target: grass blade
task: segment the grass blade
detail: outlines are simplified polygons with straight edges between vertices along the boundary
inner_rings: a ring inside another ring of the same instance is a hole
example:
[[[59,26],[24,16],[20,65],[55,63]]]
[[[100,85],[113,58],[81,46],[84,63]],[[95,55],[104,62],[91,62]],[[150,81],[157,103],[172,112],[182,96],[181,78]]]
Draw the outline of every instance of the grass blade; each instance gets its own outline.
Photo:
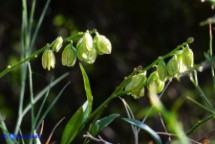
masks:
[[[35,130],[37,130],[41,123],[45,118],[46,116],[56,103],[59,99],[62,94],[67,86],[71,83],[69,81],[61,90],[57,96],[52,102],[44,113],[41,117],[35,128],[37,129]]]
[[[96,121],[96,122],[90,129],[89,133],[94,136],[98,134],[100,131],[106,127],[118,117],[121,115],[118,114],[112,114],[108,116]]]
[[[150,134],[157,144],[162,144],[162,142],[158,134],[147,125],[137,120],[133,119],[126,118],[122,118],[124,121],[136,126],[147,132],[149,134]]]

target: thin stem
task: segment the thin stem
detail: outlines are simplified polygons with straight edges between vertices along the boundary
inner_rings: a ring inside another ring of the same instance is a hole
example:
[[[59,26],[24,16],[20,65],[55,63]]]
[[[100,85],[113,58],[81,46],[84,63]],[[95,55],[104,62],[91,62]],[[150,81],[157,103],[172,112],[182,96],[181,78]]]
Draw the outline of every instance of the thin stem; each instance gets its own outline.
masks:
[[[212,26],[210,22],[209,25],[209,45],[210,57],[211,71],[212,75],[213,85],[214,93],[215,91],[215,75],[214,72],[215,74],[214,69],[213,54],[213,39],[212,30]]]
[[[159,57],[153,62],[144,69],[144,71],[148,71],[150,69],[156,64],[160,61],[161,58],[165,59],[175,54],[177,50],[178,50],[190,43],[192,43],[192,40],[189,40],[193,38],[188,38],[188,40],[180,45],[179,45],[173,50],[167,54],[163,56]]]
[[[28,61],[28,67],[29,71],[28,69],[29,73],[29,83],[30,93],[30,97],[31,111],[31,134],[35,134],[32,132],[34,131],[34,127],[33,124],[35,120],[34,106],[33,102],[34,100],[33,87],[32,72],[30,63]],[[34,139],[30,139],[30,142],[29,143],[31,144],[33,140]]]
[[[28,29],[29,28],[28,30],[29,32],[29,39],[31,39],[31,35],[34,18],[34,15],[36,3],[36,0],[32,0],[31,13],[30,12],[29,25]],[[30,49],[32,48],[31,46]],[[30,51],[29,52],[30,54]]]
[[[125,108],[127,114],[130,119],[135,119],[135,118],[132,111],[130,107],[127,103],[123,98],[119,97],[123,104]],[[134,136],[135,144],[137,144],[139,143],[138,140],[139,142],[138,137],[138,131],[136,126],[132,125],[131,126]]]
[[[0,73],[0,78],[4,76],[6,74],[18,66],[22,64],[35,58],[46,49],[50,46],[49,45],[48,43],[47,45],[35,52],[28,57],[11,66],[9,66],[4,70]]]
[[[166,133],[168,133],[167,128],[165,125],[165,123],[163,119],[161,114],[159,113],[161,123]],[[171,136],[169,136],[168,139],[171,144],[172,139],[171,141]]]
[[[48,90],[43,100],[38,112],[34,122],[33,125],[34,129],[36,125],[42,111],[48,96],[51,88],[51,85],[50,85]]]
[[[36,126],[35,125],[35,130],[37,130],[41,124],[42,122],[45,118],[49,112],[53,107],[59,99],[62,94],[66,88],[67,88],[70,83],[70,80],[69,83],[68,81],[60,91],[58,94],[52,102],[48,107],[40,118]]]
[[[7,144],[13,144],[13,142],[11,141],[12,140],[6,137],[10,134],[9,133],[6,126],[4,121],[5,119],[5,118],[0,112],[0,127],[2,130],[3,135],[1,136],[4,137],[5,135],[6,139],[5,139]]]
[[[192,134],[195,130],[197,128],[206,122],[211,119],[214,119],[215,115],[215,114],[211,114],[213,115],[210,115],[204,119],[197,122],[196,125],[194,125],[191,129],[186,132],[187,136],[188,135]]]
[[[64,74],[51,83],[50,85],[46,87],[37,94],[34,99],[33,103],[34,105],[41,99],[44,94],[58,83],[67,76],[68,76],[68,73],[66,73]],[[31,104],[28,104],[23,110],[22,115],[19,117],[18,118],[15,129],[14,134],[17,134],[18,132],[23,118],[31,108]]]
[[[33,34],[30,47],[32,48],[34,44],[38,33],[41,26],[43,20],[45,16],[45,14],[47,10],[51,0],[47,0],[44,8],[43,9],[42,13],[39,20],[37,25],[36,26],[35,30]]]
[[[163,132],[155,132],[160,135],[165,135],[171,137],[176,137],[176,135],[171,133]],[[199,142],[189,138],[186,138],[189,140],[197,144],[203,144]]]
[[[21,55],[21,59],[24,59],[25,57],[25,53],[26,49],[25,42],[26,38],[25,40],[27,28],[27,7],[26,0],[22,0],[22,10],[23,8],[22,13],[22,20],[21,35],[21,51],[22,49]]]
[[[26,65],[24,65],[26,64],[22,65],[21,74],[21,90],[20,94],[19,105],[18,116],[21,116],[22,115],[23,105],[25,91],[26,81]]]
[[[211,103],[204,92],[198,84],[193,78],[193,76],[191,76],[190,79],[193,84],[200,94],[200,95],[210,108],[213,112],[214,110],[214,109]],[[195,73],[194,71],[194,76],[196,80],[198,80],[197,75],[196,71]]]
[[[32,125],[34,121],[34,116],[35,118],[34,113],[34,106],[33,102],[34,100],[33,87],[32,72],[30,63],[28,63],[29,73],[29,81],[30,93],[30,97],[31,109],[31,113]]]
[[[27,18],[27,4],[26,0],[22,0],[22,9],[23,7],[22,16],[22,23],[21,40],[21,45],[22,49],[21,54],[21,62],[24,58],[25,60],[26,55],[26,51],[27,45],[26,46],[27,30],[28,21]],[[21,70],[21,88],[19,101],[18,116],[19,118],[22,115],[23,105],[25,91],[26,79],[26,73],[27,69],[26,65],[22,65]]]
[[[207,111],[213,114],[215,112],[210,109],[206,107],[192,98],[191,97],[187,97],[187,99],[194,103],[198,106]]]

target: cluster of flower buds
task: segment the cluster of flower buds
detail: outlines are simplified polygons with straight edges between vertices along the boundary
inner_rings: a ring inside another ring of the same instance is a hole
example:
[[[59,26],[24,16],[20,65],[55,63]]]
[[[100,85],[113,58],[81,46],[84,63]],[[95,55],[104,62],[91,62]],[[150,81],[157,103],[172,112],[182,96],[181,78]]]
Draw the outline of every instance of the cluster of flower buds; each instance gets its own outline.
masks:
[[[186,45],[186,46],[182,48],[183,49],[177,51],[174,55],[169,61],[167,64],[167,72],[169,73],[167,73],[170,78],[175,77],[176,77],[192,68],[194,63],[194,58],[192,50],[190,49],[188,45]]]
[[[61,61],[63,66],[67,66],[70,67],[74,66],[77,60],[77,58],[81,61],[85,62],[89,64],[93,64],[95,62],[97,55],[110,54],[112,50],[111,42],[104,35],[100,35],[98,32],[94,32],[96,36],[92,37],[92,36],[88,30],[84,33],[82,34],[76,45],[76,48],[73,44],[73,40],[71,39],[68,44],[67,43],[62,53]],[[50,47],[43,52],[42,59],[42,65],[44,69],[46,69],[50,70],[50,69],[55,67],[55,59],[54,52],[59,52],[62,47],[64,43],[64,41],[62,37],[57,37],[54,41],[50,46]]]
[[[179,50],[175,52],[175,53],[166,64],[163,58],[159,58],[158,62],[156,66],[157,67],[155,71],[150,74],[148,78],[146,76],[146,72],[142,72],[132,76],[130,83],[129,83],[125,86],[125,90],[131,91],[127,94],[129,94],[135,98],[135,99],[143,96],[145,91],[144,87],[147,86],[148,90],[151,87],[155,87],[155,93],[159,93],[163,91],[165,85],[165,81],[173,78],[174,77],[178,77],[185,72],[189,71],[193,67],[194,63],[194,58],[192,50],[189,47],[189,45],[186,45],[186,46]]]

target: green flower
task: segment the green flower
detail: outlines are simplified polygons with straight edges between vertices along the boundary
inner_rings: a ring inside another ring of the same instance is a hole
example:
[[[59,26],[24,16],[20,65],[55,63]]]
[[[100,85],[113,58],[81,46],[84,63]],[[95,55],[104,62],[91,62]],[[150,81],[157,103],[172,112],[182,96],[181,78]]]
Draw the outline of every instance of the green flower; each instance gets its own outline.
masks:
[[[52,48],[53,51],[58,52],[61,48],[63,43],[63,39],[60,35],[59,37],[57,37],[53,43]]]
[[[78,59],[87,63],[91,64],[95,62],[97,55],[95,48],[93,46],[93,41],[91,36],[88,31],[87,31],[82,38],[78,41],[77,46],[77,55]]]
[[[167,75],[167,68],[166,64],[162,58],[158,63],[157,68],[158,75],[160,79],[160,80],[165,81],[168,76]]]
[[[167,66],[167,70],[168,74],[170,77],[174,77],[178,75],[179,73],[179,65],[177,55],[175,55],[168,61]]]
[[[47,49],[43,52],[42,59],[42,65],[45,70],[47,68],[49,71],[50,69],[55,67],[55,57],[53,51],[49,49]]]
[[[76,52],[72,44],[68,44],[64,49],[62,53],[61,62],[62,60],[62,65],[70,67],[75,65],[77,57],[76,59]]]
[[[186,67],[191,68],[193,67],[194,59],[193,53],[191,49],[187,46],[188,47],[186,47],[182,49],[183,53],[182,52],[183,56],[183,60],[182,58],[183,63]]]
[[[94,38],[94,42],[96,50],[99,55],[108,54],[110,54],[112,50],[111,42],[104,36],[97,33],[96,32],[96,36]]]
[[[77,48],[84,49],[90,50],[89,51],[93,49],[93,41],[92,37],[89,32],[90,31],[86,31],[82,37],[83,38],[80,38],[77,44]]]
[[[193,60],[194,62],[193,54],[192,50],[188,47],[183,48],[182,50],[178,51],[176,55],[177,55],[177,57],[179,65],[179,72],[182,73],[193,67],[193,62],[194,64]]]
[[[184,63],[183,60],[184,62],[183,58],[184,60],[183,51],[184,50],[180,50],[178,51],[177,51],[176,55],[177,57],[179,69],[179,73],[183,73],[183,72],[187,71],[187,67]]]
[[[125,91],[131,91],[127,94],[129,94],[135,98],[136,99],[141,97],[144,96],[145,91],[144,87],[146,83],[147,79],[146,77],[146,73],[144,72],[145,73],[140,73],[136,75],[133,76],[130,82],[131,83],[128,83],[125,87]]]
[[[155,87],[156,93],[158,93],[162,92],[163,89],[165,85],[165,82],[159,79],[159,77],[157,71],[156,71],[152,73],[151,73],[147,81],[147,85],[148,89],[153,86]]]

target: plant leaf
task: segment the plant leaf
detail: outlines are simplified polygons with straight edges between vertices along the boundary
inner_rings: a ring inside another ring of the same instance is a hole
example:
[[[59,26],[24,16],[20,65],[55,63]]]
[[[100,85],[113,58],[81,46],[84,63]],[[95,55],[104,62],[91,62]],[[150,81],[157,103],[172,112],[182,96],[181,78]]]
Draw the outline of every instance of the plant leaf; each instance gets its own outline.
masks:
[[[92,108],[93,98],[90,86],[90,83],[87,75],[85,71],[85,70],[81,64],[79,64],[82,73],[84,84],[84,86],[86,94],[87,100],[76,112],[70,119],[65,128],[61,139],[61,144],[68,144],[73,141],[76,136],[80,131],[81,128],[83,128],[85,123],[89,117],[92,110]]]
[[[162,144],[162,142],[158,134],[147,125],[142,122],[138,121],[138,120],[126,118],[122,118],[124,121],[129,123],[140,128],[145,131],[152,136],[156,143],[158,144]]]
[[[63,132],[63,134],[61,140],[61,144],[68,144],[73,141],[73,140],[80,130],[82,126],[87,119],[89,115],[88,112],[88,102],[86,101],[75,113],[70,119],[65,128]]]
[[[89,133],[90,131],[90,134],[94,136],[98,134],[100,131],[106,127],[114,120],[121,115],[118,114],[112,114],[108,116],[96,121],[96,123],[91,127]]]
[[[84,84],[84,86],[87,98],[88,104],[88,108],[89,114],[91,112],[92,108],[93,98],[92,94],[89,80],[84,68],[83,67],[80,62],[79,65],[82,73]]]

